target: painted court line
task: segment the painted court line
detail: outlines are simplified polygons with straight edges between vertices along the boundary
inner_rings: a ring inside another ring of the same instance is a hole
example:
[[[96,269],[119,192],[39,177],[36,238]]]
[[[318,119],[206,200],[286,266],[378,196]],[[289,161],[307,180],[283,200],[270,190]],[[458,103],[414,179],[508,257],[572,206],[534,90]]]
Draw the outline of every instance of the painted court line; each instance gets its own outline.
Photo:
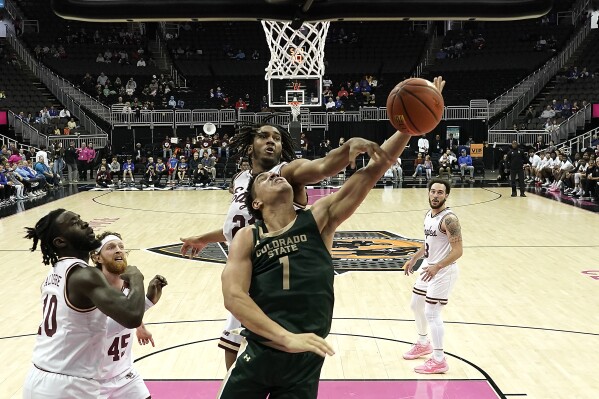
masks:
[[[320,382],[318,399],[455,399],[495,399],[500,398],[487,381],[483,380],[372,380],[365,381],[344,380],[326,380]],[[214,399],[221,384],[220,380],[145,380],[153,399]]]

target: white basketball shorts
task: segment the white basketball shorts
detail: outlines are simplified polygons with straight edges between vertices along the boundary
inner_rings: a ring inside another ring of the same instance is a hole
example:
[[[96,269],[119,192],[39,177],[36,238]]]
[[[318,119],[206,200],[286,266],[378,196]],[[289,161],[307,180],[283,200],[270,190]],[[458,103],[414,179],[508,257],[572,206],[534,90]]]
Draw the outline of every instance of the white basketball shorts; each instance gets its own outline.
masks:
[[[27,374],[23,389],[23,399],[95,399],[99,397],[100,393],[100,384],[97,380],[93,380],[45,371],[42,370],[33,365]]]
[[[132,367],[117,376],[106,380],[101,380],[100,394],[97,398],[104,399],[145,399],[150,397],[150,393],[141,376],[133,367]]]
[[[426,297],[426,302],[433,304],[439,303],[445,306],[448,302],[449,295],[459,275],[459,270],[457,264],[455,263],[440,270],[430,281],[426,282],[422,280],[422,273],[420,272],[413,289],[413,294],[422,295]],[[422,268],[427,264],[423,263]]]
[[[237,334],[231,333],[232,330],[241,329],[241,323],[229,312],[226,323],[225,328],[219,340],[218,347],[231,352],[238,353],[242,339],[242,336]]]

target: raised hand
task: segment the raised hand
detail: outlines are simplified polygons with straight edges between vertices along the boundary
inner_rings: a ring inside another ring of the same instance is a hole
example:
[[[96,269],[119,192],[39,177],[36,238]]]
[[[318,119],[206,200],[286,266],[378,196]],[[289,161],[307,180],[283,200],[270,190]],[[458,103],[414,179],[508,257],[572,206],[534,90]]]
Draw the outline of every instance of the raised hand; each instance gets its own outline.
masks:
[[[160,275],[156,275],[149,283],[146,296],[154,304],[156,304],[160,298],[162,293],[162,288],[168,284],[166,278]]]

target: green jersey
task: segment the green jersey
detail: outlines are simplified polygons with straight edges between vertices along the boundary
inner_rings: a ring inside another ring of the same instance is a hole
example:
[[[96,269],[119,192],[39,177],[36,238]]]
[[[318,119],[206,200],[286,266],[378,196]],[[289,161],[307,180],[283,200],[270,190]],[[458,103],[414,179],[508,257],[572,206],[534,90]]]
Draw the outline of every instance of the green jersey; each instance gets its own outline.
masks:
[[[332,258],[322,238],[315,220],[310,210],[298,210],[296,219],[286,227],[276,232],[266,233],[264,222],[258,221],[254,226],[254,247],[252,255],[252,277],[249,292],[251,297],[267,316],[292,333],[313,333],[325,339],[330,331],[334,302],[334,291],[333,287],[334,277]],[[245,329],[243,333],[247,338],[264,341],[265,339]]]

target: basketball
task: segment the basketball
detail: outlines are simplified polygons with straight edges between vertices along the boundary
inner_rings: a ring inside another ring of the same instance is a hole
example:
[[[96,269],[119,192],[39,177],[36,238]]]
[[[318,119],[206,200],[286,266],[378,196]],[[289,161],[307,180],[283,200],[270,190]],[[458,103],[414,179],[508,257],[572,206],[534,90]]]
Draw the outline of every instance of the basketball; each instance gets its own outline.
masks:
[[[386,105],[388,118],[393,127],[402,132],[415,136],[423,135],[433,130],[441,120],[444,109],[444,100],[441,93],[430,81],[419,78],[411,78],[401,82],[392,89],[388,97]]]

